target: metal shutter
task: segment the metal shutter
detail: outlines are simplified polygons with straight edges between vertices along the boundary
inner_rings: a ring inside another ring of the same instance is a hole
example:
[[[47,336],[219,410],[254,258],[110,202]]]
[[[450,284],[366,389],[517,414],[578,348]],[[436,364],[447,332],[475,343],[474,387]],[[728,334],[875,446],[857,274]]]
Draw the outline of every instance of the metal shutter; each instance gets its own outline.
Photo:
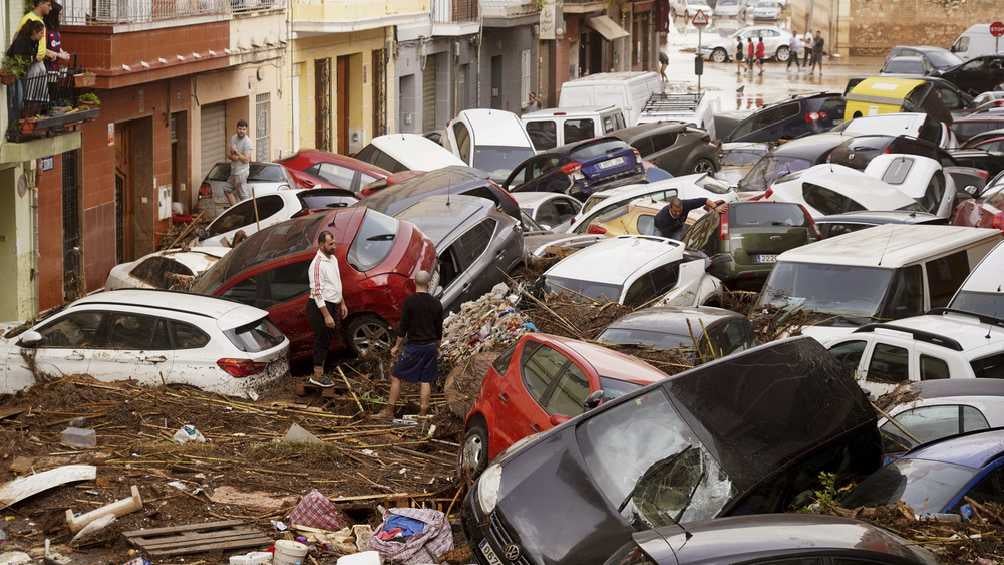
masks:
[[[226,155],[227,130],[226,125],[226,103],[209,104],[201,107],[201,176],[200,181],[207,175],[216,163],[227,160]]]
[[[426,64],[423,70],[422,99],[423,108],[422,121],[422,134],[436,130],[437,121],[436,116],[437,97],[436,92],[437,64],[437,58],[433,55],[426,56]]]

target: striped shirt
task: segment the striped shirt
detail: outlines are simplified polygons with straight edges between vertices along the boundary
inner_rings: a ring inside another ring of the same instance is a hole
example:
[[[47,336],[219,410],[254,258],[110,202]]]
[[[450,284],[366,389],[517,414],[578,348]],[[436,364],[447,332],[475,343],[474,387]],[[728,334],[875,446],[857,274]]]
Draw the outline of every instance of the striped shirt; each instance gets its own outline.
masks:
[[[337,258],[333,256],[328,256],[319,250],[310,264],[308,272],[310,287],[310,295],[319,309],[323,308],[326,302],[339,304],[342,300],[342,286]]]

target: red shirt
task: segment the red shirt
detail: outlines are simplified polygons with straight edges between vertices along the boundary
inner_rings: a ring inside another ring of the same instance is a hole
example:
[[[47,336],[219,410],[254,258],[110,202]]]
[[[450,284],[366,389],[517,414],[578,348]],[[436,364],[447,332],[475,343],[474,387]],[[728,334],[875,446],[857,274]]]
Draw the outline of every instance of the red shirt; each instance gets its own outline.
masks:
[[[761,41],[756,44],[756,57],[759,58],[764,58],[765,56],[765,44]]]
[[[751,60],[754,56],[754,46],[752,42],[748,42],[747,45],[747,55]]]

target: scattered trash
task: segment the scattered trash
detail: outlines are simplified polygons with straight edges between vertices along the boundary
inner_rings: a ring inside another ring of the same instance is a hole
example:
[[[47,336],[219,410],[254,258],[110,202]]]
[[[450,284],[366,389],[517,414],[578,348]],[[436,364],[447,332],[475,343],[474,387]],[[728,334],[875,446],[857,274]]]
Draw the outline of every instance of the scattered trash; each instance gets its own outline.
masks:
[[[285,523],[281,521],[277,521],[273,520],[271,524],[276,531],[283,532],[289,529]]]
[[[273,559],[273,565],[302,565],[304,559],[307,555],[309,549],[308,546],[298,542],[286,540],[277,540],[275,543],[275,551]]]
[[[289,516],[289,522],[294,525],[311,527],[331,531],[337,531],[349,525],[349,520],[330,500],[315,489],[303,497]]]
[[[32,562],[31,557],[26,553],[19,551],[13,551],[0,554],[0,565],[18,565]]]
[[[143,557],[137,557],[123,564],[124,565],[152,565],[151,561]]]
[[[330,531],[303,526],[296,526],[296,530],[302,534],[296,537],[297,541],[307,544],[312,544],[320,547],[330,552],[341,554],[354,553],[357,551],[356,544],[356,540],[351,529],[347,527],[337,531]]]
[[[252,552],[242,555],[231,556],[229,559],[229,565],[260,565],[272,563],[273,558],[273,554],[269,552],[262,552]]]
[[[95,430],[89,428],[67,427],[61,433],[61,443],[69,447],[76,448],[92,448],[96,447],[96,435]]]
[[[5,484],[0,489],[0,509],[8,507],[34,495],[67,483],[94,480],[96,476],[96,468],[88,465],[68,465],[40,473],[16,479]]]
[[[84,540],[98,533],[114,522],[117,518],[115,514],[105,514],[91,521],[81,528],[71,540],[70,543],[72,545],[81,540]]]
[[[440,350],[440,358],[450,367],[480,352],[498,350],[514,343],[520,336],[529,330],[524,326],[531,320],[512,306],[518,299],[518,294],[509,294],[510,287],[501,282],[489,292],[476,300],[464,303],[459,310],[451,314],[444,320],[443,335]]]
[[[366,551],[369,547],[370,540],[373,536],[374,533],[373,528],[366,524],[356,525],[351,528],[356,541],[355,542],[357,550],[361,552]]]
[[[312,433],[295,423],[293,422],[282,440],[288,443],[298,443],[315,444],[322,443],[322,440]]]
[[[206,442],[206,439],[200,431],[192,424],[186,424],[179,429],[173,436],[173,439],[176,443],[183,444],[194,441],[195,442],[202,443]]]
[[[452,530],[443,512],[429,509],[401,508],[390,509],[383,515],[384,521],[370,541],[369,548],[376,551],[387,560],[405,565],[429,563],[438,563],[441,556],[451,549],[453,545]]]
[[[365,551],[356,554],[348,555],[341,557],[337,560],[336,565],[382,565],[382,560],[378,551]]]
[[[76,517],[71,509],[66,509],[66,519],[69,530],[74,533],[81,531],[87,525],[106,516],[119,517],[139,510],[143,508],[143,502],[137,486],[132,486],[130,490],[131,494],[129,498],[123,499],[91,511]]]
[[[165,557],[201,553],[209,551],[265,547],[274,542],[271,538],[264,535],[256,528],[240,520],[223,521],[183,525],[183,526],[148,529],[123,532],[122,534],[129,543],[139,548],[149,557]],[[216,541],[223,539],[227,541]]]
[[[268,493],[258,491],[252,492],[243,492],[231,486],[222,486],[214,489],[210,499],[214,503],[231,505],[275,511],[294,504],[297,500],[295,496],[279,497],[272,496]]]

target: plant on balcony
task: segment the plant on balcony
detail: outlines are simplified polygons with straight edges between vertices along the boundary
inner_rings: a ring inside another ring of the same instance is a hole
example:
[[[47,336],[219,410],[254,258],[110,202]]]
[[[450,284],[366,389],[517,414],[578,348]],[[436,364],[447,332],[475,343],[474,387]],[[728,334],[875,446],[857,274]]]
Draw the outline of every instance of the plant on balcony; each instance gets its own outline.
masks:
[[[97,95],[92,92],[82,93],[78,98],[78,105],[86,107],[93,107],[100,106],[101,102]]]
[[[15,55],[13,56],[4,56],[0,65],[0,80],[4,84],[9,84],[13,83],[14,79],[24,77],[32,63],[32,58],[21,55]]]

